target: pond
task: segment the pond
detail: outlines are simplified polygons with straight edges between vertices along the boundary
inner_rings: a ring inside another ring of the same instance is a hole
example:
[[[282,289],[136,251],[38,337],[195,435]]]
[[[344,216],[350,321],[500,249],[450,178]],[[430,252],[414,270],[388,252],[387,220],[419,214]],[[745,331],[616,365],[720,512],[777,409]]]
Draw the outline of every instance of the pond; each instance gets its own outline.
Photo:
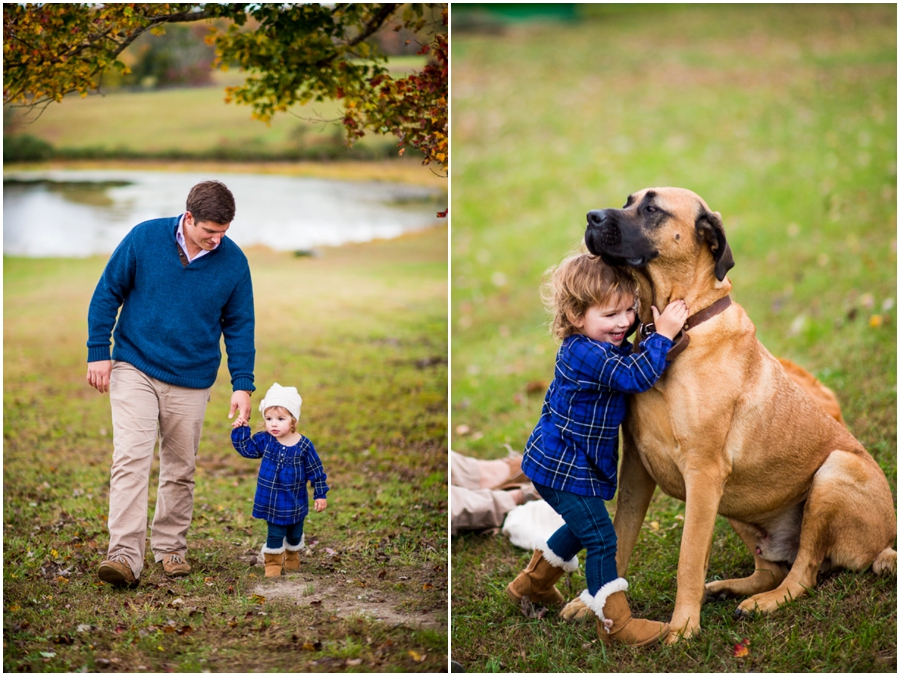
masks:
[[[444,191],[427,187],[377,182],[343,181],[277,175],[173,173],[143,171],[60,170],[54,171],[5,173],[3,196],[3,255],[34,257],[80,257],[110,253],[134,225],[149,219],[183,214],[187,194],[194,184],[213,178],[224,181],[234,195],[238,212],[227,235],[241,246],[264,245],[276,250],[308,252],[315,247],[396,237],[408,231],[440,224],[435,212],[445,208]]]

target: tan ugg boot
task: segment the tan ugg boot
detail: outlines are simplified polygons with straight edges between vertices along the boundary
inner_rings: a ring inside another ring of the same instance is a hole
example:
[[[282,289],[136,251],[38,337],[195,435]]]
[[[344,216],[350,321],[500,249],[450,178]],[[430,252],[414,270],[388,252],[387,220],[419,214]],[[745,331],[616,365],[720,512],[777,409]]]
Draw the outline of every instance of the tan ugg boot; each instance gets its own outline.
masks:
[[[285,558],[285,546],[275,549],[271,549],[264,545],[262,551],[265,567],[265,577],[276,577],[281,576]]]
[[[285,539],[284,572],[295,572],[300,570],[300,561],[299,550],[304,546],[302,541],[296,545],[291,545]]]
[[[619,578],[606,584],[592,597],[586,589],[579,598],[597,615],[597,629],[599,638],[606,643],[619,642],[634,646],[643,646],[663,640],[669,632],[669,624],[660,622],[633,618],[625,594],[628,586],[626,580]]]
[[[541,548],[536,549],[529,564],[507,587],[507,593],[511,601],[518,604],[526,594],[533,604],[557,606],[562,606],[565,600],[560,592],[556,589],[555,584],[565,572],[577,571],[578,565],[577,557],[573,557],[570,561],[564,561],[556,555],[544,544]]]

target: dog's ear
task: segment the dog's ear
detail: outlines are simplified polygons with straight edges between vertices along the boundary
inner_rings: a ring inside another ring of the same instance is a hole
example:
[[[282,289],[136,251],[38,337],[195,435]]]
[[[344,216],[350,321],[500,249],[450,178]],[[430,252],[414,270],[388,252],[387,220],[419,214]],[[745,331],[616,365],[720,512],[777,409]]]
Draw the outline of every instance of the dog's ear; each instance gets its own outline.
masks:
[[[695,222],[696,231],[699,238],[707,242],[713,254],[715,263],[715,275],[719,282],[723,280],[728,272],[735,264],[732,252],[727,242],[720,214],[716,212],[704,210]]]

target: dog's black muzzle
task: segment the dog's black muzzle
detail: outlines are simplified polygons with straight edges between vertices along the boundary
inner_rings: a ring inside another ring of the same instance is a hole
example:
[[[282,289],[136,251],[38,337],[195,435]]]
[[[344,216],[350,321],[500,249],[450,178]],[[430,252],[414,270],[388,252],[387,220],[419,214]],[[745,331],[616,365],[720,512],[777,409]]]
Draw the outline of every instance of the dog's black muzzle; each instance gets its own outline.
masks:
[[[618,222],[620,211],[614,208],[588,211],[585,241],[588,249],[592,254],[601,256],[606,263],[616,266],[629,266],[638,267],[647,263],[653,256],[650,251],[643,251],[644,246],[637,242],[623,242],[623,232]]]

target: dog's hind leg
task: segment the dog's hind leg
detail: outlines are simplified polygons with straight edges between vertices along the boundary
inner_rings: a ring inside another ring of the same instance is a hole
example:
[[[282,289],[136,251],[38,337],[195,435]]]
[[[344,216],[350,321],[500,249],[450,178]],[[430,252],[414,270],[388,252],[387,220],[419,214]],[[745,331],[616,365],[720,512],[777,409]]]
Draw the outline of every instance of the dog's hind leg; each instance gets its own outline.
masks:
[[[720,599],[728,597],[753,595],[774,589],[785,579],[789,569],[784,565],[766,560],[756,553],[756,545],[760,535],[758,529],[751,525],[734,519],[729,519],[729,523],[754,556],[755,569],[753,574],[744,578],[737,578],[710,582],[706,584],[706,600]]]
[[[896,521],[891,494],[884,475],[868,454],[839,451],[833,451],[814,476],[804,510],[798,555],[787,576],[776,589],[753,596],[739,605],[738,613],[771,612],[784,603],[796,599],[815,587],[820,566],[827,557],[833,565],[855,570],[864,570],[878,561],[880,567],[890,560],[890,544],[896,536]]]

